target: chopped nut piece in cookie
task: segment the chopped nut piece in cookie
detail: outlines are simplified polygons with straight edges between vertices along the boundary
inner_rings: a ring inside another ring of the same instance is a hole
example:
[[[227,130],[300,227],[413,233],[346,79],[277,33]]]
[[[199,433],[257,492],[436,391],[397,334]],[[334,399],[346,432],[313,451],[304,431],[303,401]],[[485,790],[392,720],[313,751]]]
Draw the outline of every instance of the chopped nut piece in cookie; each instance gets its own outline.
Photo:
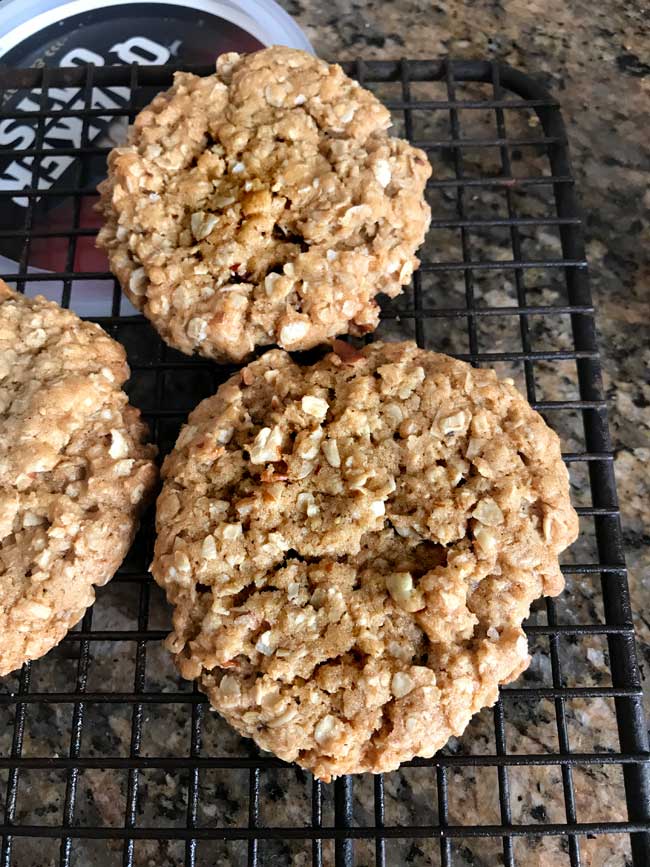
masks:
[[[397,698],[402,698],[410,693],[415,687],[415,683],[409,675],[403,672],[398,671],[393,676],[391,682],[391,690],[393,695]]]
[[[250,450],[250,459],[252,463],[261,463],[277,461],[281,458],[282,431],[277,426],[272,429],[268,428],[262,428],[257,435],[253,444]]]
[[[321,398],[310,395],[305,395],[301,401],[301,405],[304,412],[321,420],[327,415],[328,405],[327,401]]]
[[[337,340],[334,352],[312,366],[298,366],[285,351],[269,351],[226,383],[190,415],[191,438],[183,432],[164,465],[153,573],[174,607],[174,638],[170,645],[182,675],[197,679],[211,703],[237,730],[287,761],[296,761],[324,781],[343,773],[389,770],[416,755],[429,756],[464,729],[473,713],[497,700],[498,685],[515,679],[528,663],[528,650],[521,624],[535,597],[557,594],[563,585],[557,554],[575,538],[577,526],[557,438],[513,387],[499,383],[495,374],[405,343],[371,344],[359,352]],[[233,404],[239,418],[228,448],[206,454],[197,443],[213,443],[219,431],[233,424]]]
[[[477,504],[472,514],[481,523],[491,527],[497,526],[503,522],[504,518],[502,511],[495,501],[491,497],[486,497]]]
[[[279,343],[287,349],[302,348],[306,348],[303,343],[310,330],[310,326],[308,322],[304,320],[296,320],[286,324],[281,327],[279,335]]]

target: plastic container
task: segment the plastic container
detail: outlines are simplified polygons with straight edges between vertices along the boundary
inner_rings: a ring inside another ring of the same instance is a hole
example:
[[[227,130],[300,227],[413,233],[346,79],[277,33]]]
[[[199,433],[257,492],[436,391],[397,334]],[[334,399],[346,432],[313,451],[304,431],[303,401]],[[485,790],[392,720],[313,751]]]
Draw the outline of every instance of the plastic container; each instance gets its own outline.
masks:
[[[223,51],[253,51],[268,45],[281,44],[313,52],[310,43],[289,15],[272,0],[127,0],[9,0],[0,6],[0,62],[12,67],[133,64],[211,64]],[[21,110],[33,110],[40,100],[40,92],[5,94],[0,121],[0,141],[5,148],[30,148],[38,120],[20,117]],[[28,272],[62,272],[67,249],[67,239],[34,238],[30,248]],[[69,229],[73,219],[73,200],[53,197],[36,200],[33,229]],[[91,316],[106,313],[104,299],[112,293],[110,281],[85,281],[76,284],[72,304],[79,315]],[[13,156],[4,158],[0,147],[0,190],[31,185],[31,159]],[[21,228],[27,212],[27,199],[19,196],[3,197],[0,212],[0,230]],[[96,145],[119,145],[126,133],[125,119],[99,121],[93,128],[89,143]],[[81,131],[76,125],[61,123],[46,130],[46,148],[79,148]],[[108,269],[104,254],[94,249],[92,238],[85,237],[78,245],[76,269],[96,272]],[[67,164],[40,174],[38,187],[55,191],[75,183],[76,168],[70,159]],[[23,239],[0,237],[0,272],[17,273]],[[81,93],[75,88],[54,88],[48,109],[75,108]],[[26,290],[29,295],[40,293],[59,301],[62,284],[27,281]],[[86,229],[99,225],[90,199],[81,200],[80,225]],[[111,88],[108,98],[118,106],[127,103],[127,88]],[[101,161],[85,180],[87,186],[100,179]]]
[[[40,43],[44,52],[48,49],[48,29],[54,27],[52,36],[69,40],[71,35],[98,24],[103,24],[103,41],[106,46],[115,41],[113,37],[117,28],[132,18],[135,37],[148,37],[155,41],[152,31],[160,31],[161,19],[165,19],[165,11],[160,7],[167,7],[167,18],[176,19],[185,24],[202,19],[220,19],[240,29],[263,45],[281,44],[309,51],[313,50],[307,38],[289,15],[274,0],[169,0],[163,3],[155,0],[53,0],[7,0],[0,9],[0,58],[10,66],[32,65],[19,57],[30,52]],[[125,50],[124,57],[114,62],[166,62],[163,51],[155,60],[139,50],[136,44],[134,57]],[[199,25],[196,29],[197,44],[185,47],[187,53],[204,50]],[[147,26],[147,33],[136,33],[137,27]],[[174,42],[177,37],[175,33],[168,33],[169,41]],[[202,57],[193,62],[201,62]]]

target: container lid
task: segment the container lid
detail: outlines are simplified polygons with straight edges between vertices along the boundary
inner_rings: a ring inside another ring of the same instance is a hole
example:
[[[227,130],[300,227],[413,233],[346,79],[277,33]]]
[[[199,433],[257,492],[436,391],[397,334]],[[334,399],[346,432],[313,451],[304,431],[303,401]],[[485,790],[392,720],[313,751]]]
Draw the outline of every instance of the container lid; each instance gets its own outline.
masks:
[[[280,44],[313,52],[310,43],[292,18],[273,0],[135,0],[7,0],[0,9],[0,58],[10,66],[25,66],[22,56],[28,57],[42,45],[45,65],[73,65],[61,62],[53,37],[67,45],[87,37],[97,44],[88,49],[108,58],[107,63],[164,63],[165,50],[161,49],[149,56],[145,50],[138,51],[137,40],[132,47],[132,52],[115,38],[124,29],[130,31],[130,37],[143,42],[149,39],[173,50],[182,51],[188,62],[200,63],[208,50],[207,44],[219,19],[240,29],[263,45]],[[183,33],[177,33],[172,27],[180,23]]]

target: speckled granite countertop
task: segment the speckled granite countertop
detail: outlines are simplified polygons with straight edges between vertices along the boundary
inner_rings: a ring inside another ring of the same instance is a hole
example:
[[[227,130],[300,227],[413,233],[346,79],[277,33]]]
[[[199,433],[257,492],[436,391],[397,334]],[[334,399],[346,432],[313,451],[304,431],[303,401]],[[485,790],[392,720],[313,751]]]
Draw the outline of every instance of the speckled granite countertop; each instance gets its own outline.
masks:
[[[540,78],[560,97],[570,137],[579,193],[586,215],[592,286],[598,313],[631,583],[643,666],[650,666],[650,550],[646,517],[650,488],[650,332],[650,205],[647,119],[650,115],[650,35],[641,0],[531,3],[488,0],[457,2],[280,0],[308,34],[318,54],[326,59],[376,58],[497,57]],[[558,766],[508,769],[513,823],[565,822],[561,774]],[[489,768],[455,768],[449,775],[449,823],[500,823],[496,770]],[[436,783],[431,770],[410,768],[386,777],[386,824],[424,824],[436,821]],[[149,770],[141,773],[138,825],[186,826],[188,772]],[[261,822],[287,826],[309,823],[311,784],[300,770],[265,771],[261,780]],[[123,823],[127,780],[124,771],[88,770],[79,775],[76,822],[120,827]],[[211,770],[200,773],[199,824],[246,825],[248,772]],[[621,767],[593,766],[573,770],[579,821],[625,820]],[[553,701],[507,703],[505,731],[509,753],[558,752],[558,739]],[[604,699],[567,701],[567,727],[572,750],[584,752],[617,749],[613,702]],[[146,706],[141,756],[187,756],[190,734],[188,705]],[[128,756],[131,742],[131,709],[120,704],[88,706],[83,756]],[[65,773],[24,772],[19,789],[16,820],[29,824],[59,824],[65,793]],[[24,756],[67,754],[73,708],[56,704],[31,706],[26,724]],[[135,668],[131,644],[95,644],[88,690],[131,690]],[[562,644],[566,685],[608,685],[606,644],[597,638]],[[112,583],[99,592],[93,616],[93,629],[137,629],[138,600],[133,585]],[[33,665],[33,689],[73,689],[77,662],[68,644]],[[616,835],[581,839],[582,863],[594,867],[623,867],[630,862],[628,839]],[[514,841],[516,862],[527,867],[558,867],[569,864],[566,847],[554,838]],[[205,713],[203,755],[254,755],[252,746],[235,735],[217,715]],[[603,616],[598,591],[586,581],[569,582],[570,610],[558,609],[564,621],[587,622]],[[446,748],[457,754],[495,753],[492,710],[478,714],[463,737]],[[436,841],[390,842],[387,848],[387,864],[423,867],[440,864]],[[454,865],[484,867],[502,864],[501,841],[467,839],[454,844]],[[174,867],[184,862],[184,843],[138,841],[133,862],[144,867]],[[88,840],[75,843],[73,862],[78,867],[109,867],[122,863],[122,844]],[[152,643],[147,656],[147,689],[185,690],[163,649]],[[22,867],[44,867],[59,863],[58,841],[17,840],[14,863]],[[197,846],[197,865],[231,867],[246,864],[246,845],[212,842]],[[297,840],[265,846],[261,863],[301,867],[311,863],[311,850]],[[548,645],[540,638],[522,685],[551,685]],[[358,823],[374,822],[372,778],[355,781],[355,815]],[[148,627],[165,630],[169,616],[157,588],[153,588]],[[478,297],[499,305],[512,287],[494,282],[477,285]],[[539,385],[547,400],[565,396],[554,372],[541,371]],[[0,755],[10,749],[11,719],[0,705]],[[360,840],[354,847],[358,866],[374,864],[373,845]],[[567,562],[583,562],[590,557],[588,537],[568,553]],[[490,334],[494,349],[508,348],[508,333],[495,329]],[[461,351],[447,331],[439,333],[440,349]],[[499,253],[488,237],[479,240],[480,250],[490,259]],[[324,801],[324,825],[334,821],[330,787]],[[571,338],[560,327],[550,336],[555,345]],[[539,292],[540,303],[558,303],[551,289]],[[333,847],[324,843],[323,863],[333,865]],[[569,444],[575,432],[569,423],[561,432]],[[384,328],[384,336],[404,336],[398,327]],[[533,621],[544,622],[544,606],[533,611]],[[0,771],[0,804],[4,795],[6,772]],[[580,478],[572,480],[578,498],[582,489]],[[9,677],[2,689],[16,688]],[[541,324],[538,339],[549,337]],[[450,280],[449,293],[459,291]]]

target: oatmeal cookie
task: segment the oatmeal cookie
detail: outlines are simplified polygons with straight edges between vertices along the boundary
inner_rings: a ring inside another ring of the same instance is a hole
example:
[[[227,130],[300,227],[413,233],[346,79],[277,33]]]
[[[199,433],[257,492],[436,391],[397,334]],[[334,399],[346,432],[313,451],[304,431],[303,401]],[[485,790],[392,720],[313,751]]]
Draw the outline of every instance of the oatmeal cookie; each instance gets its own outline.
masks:
[[[175,608],[169,644],[184,677],[196,678],[212,704],[238,731],[284,759],[297,762],[325,781],[343,773],[387,771],[416,756],[431,756],[453,735],[460,735],[473,713],[496,700],[498,685],[513,680],[528,664],[527,640],[521,626],[535,597],[560,593],[563,585],[557,554],[577,537],[577,517],[569,502],[568,479],[557,438],[509,381],[499,381],[495,374],[406,343],[374,344],[360,352],[337,340],[336,351],[311,367],[299,367],[283,350],[270,351],[241,371],[195,409],[163,467],[164,486],[157,505],[157,539],[152,573]]]
[[[12,291],[0,280],[0,636],[0,676],[17,668],[26,660],[38,658],[59,642],[94,600],[93,585],[102,585],[113,576],[132,540],[141,511],[152,494],[157,473],[153,460],[155,447],[143,444],[148,430],[120,387],[129,375],[124,350],[97,325],[81,321],[75,314],[41,297],[30,299]]]
[[[425,153],[385,133],[391,122],[387,108],[336,67],[298,50],[276,47],[249,55],[225,54],[217,60],[217,73],[206,78],[178,72],[173,87],[155,98],[135,119],[128,146],[111,151],[108,178],[100,186],[100,209],[106,221],[97,239],[128,297],[147,316],[168,343],[186,353],[198,353],[221,361],[245,359],[257,346],[275,343],[289,350],[310,348],[339,333],[362,334],[378,326],[377,294],[398,295],[419,263],[414,253],[423,240],[431,214],[422,194],[431,169]]]

